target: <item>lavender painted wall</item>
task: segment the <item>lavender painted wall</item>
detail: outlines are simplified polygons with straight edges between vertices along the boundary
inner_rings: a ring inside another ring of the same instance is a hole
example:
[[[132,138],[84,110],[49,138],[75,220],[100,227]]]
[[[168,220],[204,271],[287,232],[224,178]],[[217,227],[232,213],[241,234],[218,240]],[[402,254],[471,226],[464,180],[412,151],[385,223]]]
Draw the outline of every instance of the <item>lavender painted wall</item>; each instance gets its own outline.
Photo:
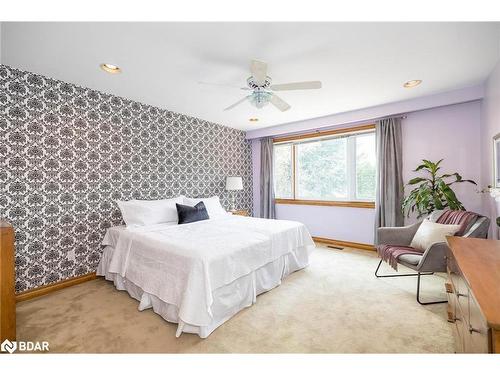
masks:
[[[478,183],[477,187],[467,183],[453,185],[457,195],[467,209],[476,212],[482,212],[481,196],[477,191],[481,189],[481,175],[479,166],[481,162],[480,147],[480,131],[481,101],[448,106],[412,113],[403,122],[403,162],[404,168],[403,177],[405,183],[416,175],[413,170],[423,158],[435,161],[442,159],[442,172],[458,172],[465,178],[474,180]],[[415,220],[406,220],[410,223]]]
[[[422,158],[437,159],[444,158],[443,166],[445,170],[461,173],[464,177],[474,179],[481,185],[480,160],[480,113],[481,107],[480,100],[466,103],[452,105],[415,112],[408,114],[408,118],[403,120],[403,128],[404,178],[406,183],[413,175],[412,170]],[[277,218],[300,221],[307,225],[312,235],[340,240],[373,244],[374,209],[288,205],[277,205]],[[260,200],[259,187],[260,149],[258,140],[252,140],[252,149],[254,192],[254,209],[259,207]],[[474,187],[465,185],[457,188],[459,197],[468,209],[482,211],[481,198],[475,191]]]
[[[373,244],[374,210],[372,209],[353,208],[343,207],[311,206],[291,205],[277,205],[277,219],[292,220],[301,222],[305,224],[309,230],[312,236],[322,237],[332,239],[369,244]]]
[[[493,183],[493,150],[492,139],[496,134],[500,133],[500,61],[488,78],[485,84],[485,95],[482,102],[481,115],[481,174],[484,187]],[[492,218],[497,217],[492,204],[492,200],[487,194],[483,194],[483,210]],[[490,235],[494,238],[498,238],[498,231],[493,231],[494,226],[492,224]]]

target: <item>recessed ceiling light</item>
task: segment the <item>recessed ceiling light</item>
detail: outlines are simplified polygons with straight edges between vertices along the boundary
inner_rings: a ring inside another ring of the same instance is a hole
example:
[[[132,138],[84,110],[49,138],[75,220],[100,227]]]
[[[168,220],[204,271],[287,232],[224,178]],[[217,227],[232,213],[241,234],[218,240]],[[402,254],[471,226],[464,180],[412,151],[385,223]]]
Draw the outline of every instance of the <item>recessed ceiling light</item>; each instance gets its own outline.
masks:
[[[121,71],[121,70],[118,66],[111,64],[107,63],[103,63],[101,64],[100,65],[101,69],[109,73],[113,74],[120,73]]]
[[[403,86],[406,88],[412,88],[417,86],[422,83],[422,80],[412,80],[405,82]]]
[[[256,122],[260,120],[257,118],[249,118],[250,123],[251,122]]]

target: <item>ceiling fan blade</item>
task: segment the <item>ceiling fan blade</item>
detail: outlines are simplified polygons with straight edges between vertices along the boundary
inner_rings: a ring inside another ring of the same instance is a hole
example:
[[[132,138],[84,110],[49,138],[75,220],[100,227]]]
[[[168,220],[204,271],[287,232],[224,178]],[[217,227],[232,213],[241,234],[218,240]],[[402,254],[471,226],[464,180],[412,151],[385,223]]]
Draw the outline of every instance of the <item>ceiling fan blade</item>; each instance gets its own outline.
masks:
[[[198,84],[204,85],[215,86],[225,87],[238,89],[245,90],[250,90],[250,88],[246,87],[241,87],[234,85],[220,83],[206,82],[202,81],[198,81]]]
[[[242,103],[250,98],[250,95],[246,96],[242,99],[233,104],[223,110],[225,111],[229,110],[233,108]]]
[[[281,84],[272,85],[271,84],[270,89],[275,91],[294,90],[316,89],[318,89],[322,87],[322,85],[321,81],[305,81],[303,82],[297,82]]]
[[[252,60],[250,69],[253,76],[257,84],[262,85],[264,84],[267,77],[267,63],[256,60]]]
[[[277,95],[273,94],[270,100],[271,103],[282,112],[286,111],[291,108],[291,106],[280,98]]]

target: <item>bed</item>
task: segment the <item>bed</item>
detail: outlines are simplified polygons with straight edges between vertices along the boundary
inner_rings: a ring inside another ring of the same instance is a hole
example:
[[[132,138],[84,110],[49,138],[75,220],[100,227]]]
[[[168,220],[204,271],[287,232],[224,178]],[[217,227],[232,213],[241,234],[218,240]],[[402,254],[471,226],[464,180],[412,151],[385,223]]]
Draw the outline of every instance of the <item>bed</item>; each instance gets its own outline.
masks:
[[[133,228],[122,226],[108,228],[102,244],[104,250],[96,273],[113,282],[117,290],[126,290],[130,296],[139,301],[139,311],[150,308],[169,322],[178,324],[176,336],[180,336],[183,332],[196,334],[203,338],[208,337],[214,330],[241,310],[255,303],[257,295],[279,286],[286,276],[307,266],[310,252],[314,249],[314,243],[306,227],[299,222],[254,218],[226,214],[213,219],[179,225],[159,224]]]

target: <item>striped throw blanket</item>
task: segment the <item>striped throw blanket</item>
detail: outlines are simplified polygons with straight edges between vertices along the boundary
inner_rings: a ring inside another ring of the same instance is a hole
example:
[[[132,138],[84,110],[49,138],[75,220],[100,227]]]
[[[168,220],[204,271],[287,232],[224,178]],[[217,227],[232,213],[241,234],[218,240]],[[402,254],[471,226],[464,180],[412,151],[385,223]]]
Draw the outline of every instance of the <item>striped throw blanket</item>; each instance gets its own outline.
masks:
[[[398,259],[402,254],[411,254],[422,255],[422,251],[409,246],[389,245],[377,245],[377,251],[380,257],[385,261],[393,268],[397,271]]]
[[[458,232],[456,232],[455,236],[464,236],[465,232],[469,227],[479,216],[479,215],[473,212],[466,211],[452,210],[446,210],[436,221],[437,223],[451,225],[460,225]]]
[[[458,232],[454,235],[459,236],[464,235],[469,226],[480,216],[476,213],[465,211],[445,210],[436,221],[437,223],[451,225],[460,225]],[[417,249],[407,246],[385,244],[377,246],[377,251],[380,257],[385,261],[393,268],[397,271],[398,259],[402,254],[411,254],[422,255],[423,252]]]

